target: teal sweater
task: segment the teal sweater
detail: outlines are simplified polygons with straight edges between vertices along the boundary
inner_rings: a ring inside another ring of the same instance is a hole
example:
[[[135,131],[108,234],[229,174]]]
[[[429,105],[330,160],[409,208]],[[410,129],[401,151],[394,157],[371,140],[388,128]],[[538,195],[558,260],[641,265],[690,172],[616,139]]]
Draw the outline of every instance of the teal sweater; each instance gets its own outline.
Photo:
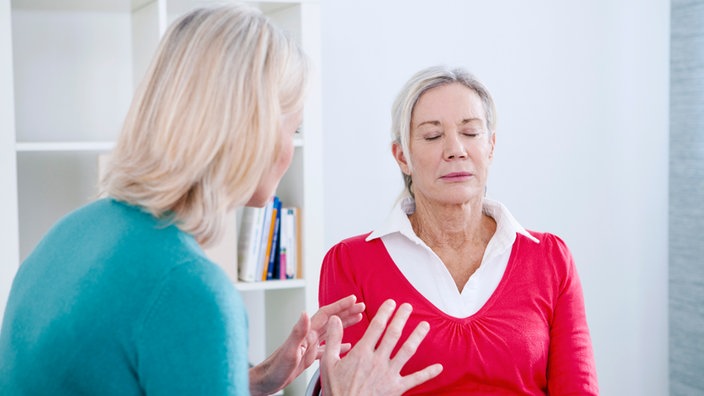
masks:
[[[109,199],[100,199],[66,216],[53,227],[21,266],[14,280],[0,334],[0,395],[248,395],[248,370],[247,319],[242,299],[224,272],[207,258],[192,236],[173,226],[165,226],[152,216],[135,207]]]

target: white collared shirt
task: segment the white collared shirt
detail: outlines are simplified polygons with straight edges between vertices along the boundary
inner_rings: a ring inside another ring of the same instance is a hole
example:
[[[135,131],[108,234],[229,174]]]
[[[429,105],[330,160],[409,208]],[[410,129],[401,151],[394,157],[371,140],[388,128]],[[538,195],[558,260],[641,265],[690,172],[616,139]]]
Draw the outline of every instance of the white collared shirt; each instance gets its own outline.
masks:
[[[408,218],[415,210],[415,202],[410,196],[397,202],[384,224],[369,235],[366,240],[381,238],[389,254],[399,269],[412,285],[416,289],[440,310],[451,316],[464,318],[474,314],[486,303],[497,287],[505,271],[517,233],[524,235],[535,242],[540,243],[520,225],[502,203],[484,198],[482,211],[496,221],[496,230],[485,250],[480,266],[471,276],[460,293],[451,275],[439,257],[415,234]]]

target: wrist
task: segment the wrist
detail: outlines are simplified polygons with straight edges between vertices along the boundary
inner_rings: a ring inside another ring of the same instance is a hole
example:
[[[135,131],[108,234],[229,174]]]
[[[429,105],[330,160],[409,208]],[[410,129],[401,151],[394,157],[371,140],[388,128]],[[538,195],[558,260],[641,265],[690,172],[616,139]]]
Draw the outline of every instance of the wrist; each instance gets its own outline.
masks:
[[[267,396],[276,392],[280,389],[271,383],[271,376],[269,370],[269,359],[267,359],[259,364],[250,368],[249,371],[249,388],[251,396]]]
[[[264,388],[265,379],[264,371],[259,365],[253,367],[249,369],[249,388],[251,396],[265,396],[269,394]]]

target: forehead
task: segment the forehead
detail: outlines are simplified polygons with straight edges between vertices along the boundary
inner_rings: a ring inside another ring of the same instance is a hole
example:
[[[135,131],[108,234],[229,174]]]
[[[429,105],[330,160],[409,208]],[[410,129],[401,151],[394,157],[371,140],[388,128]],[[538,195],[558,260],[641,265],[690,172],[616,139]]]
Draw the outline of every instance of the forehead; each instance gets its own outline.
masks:
[[[412,115],[412,124],[416,124],[421,122],[438,120],[441,121],[447,118],[454,119],[458,121],[477,118],[483,120],[485,119],[485,113],[482,101],[478,94],[473,90],[459,83],[452,83],[429,89],[420,96],[414,108]]]

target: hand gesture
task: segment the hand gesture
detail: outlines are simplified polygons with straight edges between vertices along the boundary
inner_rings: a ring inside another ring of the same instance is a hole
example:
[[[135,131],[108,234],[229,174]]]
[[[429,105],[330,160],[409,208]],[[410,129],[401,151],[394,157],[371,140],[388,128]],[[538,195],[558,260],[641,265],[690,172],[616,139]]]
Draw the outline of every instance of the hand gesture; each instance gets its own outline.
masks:
[[[404,377],[400,376],[400,371],[416,350],[429,331],[428,322],[420,322],[392,359],[390,356],[400,337],[412,309],[409,304],[402,304],[389,325],[388,322],[397,304],[392,300],[387,300],[380,307],[364,335],[344,358],[340,358],[343,323],[339,318],[333,317],[328,321],[326,347],[321,362],[321,373],[323,392],[326,396],[388,395],[399,395],[412,388],[437,376],[442,370],[441,364],[435,364]]]
[[[334,316],[338,323],[345,327],[355,324],[361,320],[364,307],[364,303],[356,303],[355,295],[351,295],[321,308],[309,319],[306,313],[302,313],[285,342],[264,361],[250,370],[250,391],[252,395],[266,395],[274,393],[286,386],[322,355],[323,349],[320,344],[325,335],[329,319]],[[349,344],[342,344],[339,348],[344,352],[349,349]]]

